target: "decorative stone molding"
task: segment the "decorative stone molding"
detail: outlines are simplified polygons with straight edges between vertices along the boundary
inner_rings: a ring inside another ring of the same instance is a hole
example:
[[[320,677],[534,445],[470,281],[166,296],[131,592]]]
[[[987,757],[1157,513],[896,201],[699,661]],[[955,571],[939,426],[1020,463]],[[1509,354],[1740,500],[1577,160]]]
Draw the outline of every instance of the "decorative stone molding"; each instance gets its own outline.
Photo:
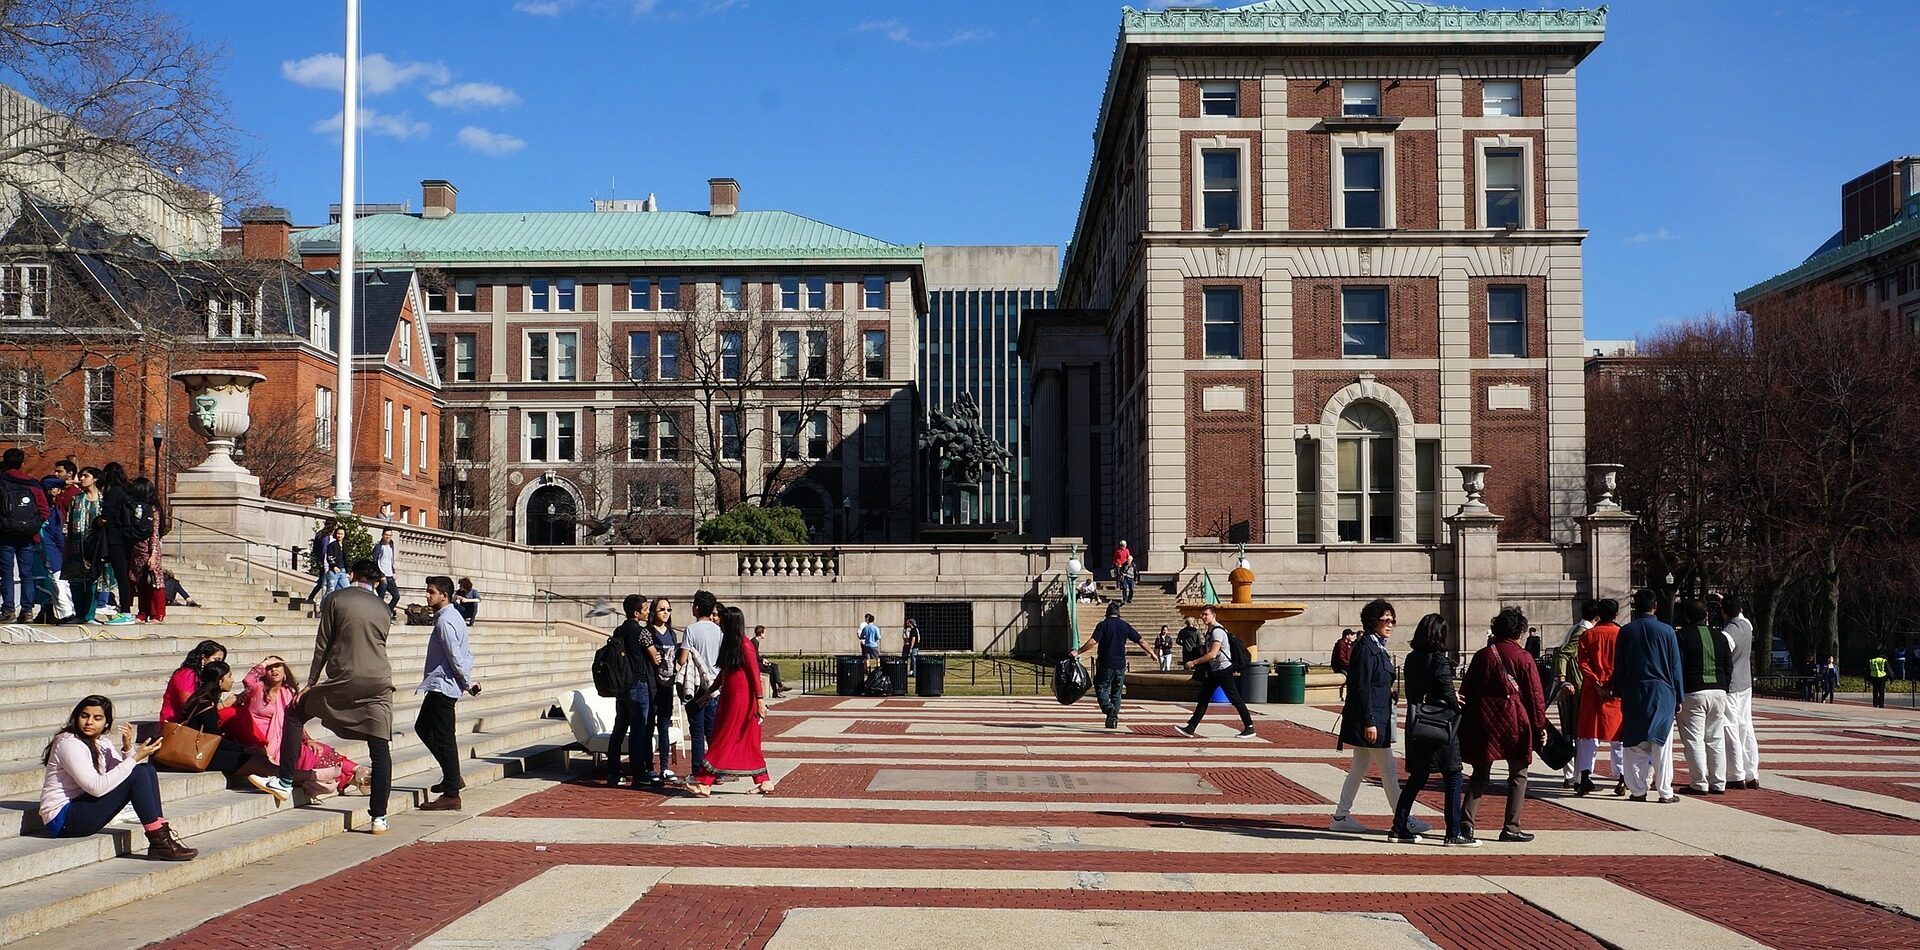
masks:
[[[1490,511],[1484,501],[1487,474],[1492,466],[1481,464],[1464,464],[1456,466],[1461,476],[1462,489],[1466,497],[1457,514],[1463,515],[1486,514]]]
[[[1589,477],[1589,495],[1593,499],[1591,513],[1604,513],[1619,512],[1623,510],[1617,499],[1618,477],[1624,466],[1616,463],[1592,463],[1587,466]]]
[[[1371,401],[1386,406],[1394,415],[1398,429],[1410,439],[1415,431],[1416,421],[1411,407],[1401,395],[1391,388],[1378,382],[1372,373],[1359,373],[1355,382],[1343,387],[1330,398],[1322,412],[1321,423],[1324,432],[1336,433],[1341,415],[1347,407],[1358,401]]]
[[[209,456],[189,471],[195,473],[246,474],[246,469],[233,460],[233,450],[236,440],[250,429],[250,389],[267,378],[262,374],[238,370],[197,369],[172,373],[171,378],[181,383],[186,390],[189,406],[187,420],[192,430],[208,440]]]

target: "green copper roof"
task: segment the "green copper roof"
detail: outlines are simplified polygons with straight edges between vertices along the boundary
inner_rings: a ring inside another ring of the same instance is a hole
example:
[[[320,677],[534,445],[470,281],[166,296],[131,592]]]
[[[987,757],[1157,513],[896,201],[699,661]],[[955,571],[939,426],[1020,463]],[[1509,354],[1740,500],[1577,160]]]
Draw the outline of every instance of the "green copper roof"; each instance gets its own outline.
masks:
[[[1401,0],[1266,0],[1228,9],[1174,7],[1160,11],[1125,10],[1122,29],[1128,33],[1422,33],[1587,33],[1604,31],[1607,11],[1605,4],[1593,10],[1480,10]]]
[[[1920,202],[1914,202],[1904,219],[1869,236],[1810,258],[1794,268],[1735,294],[1735,307],[1744,308],[1752,303],[1755,298],[1790,288],[1887,252],[1899,245],[1920,239]]]
[[[437,220],[402,214],[380,214],[358,219],[354,238],[360,262],[581,262],[864,259],[921,259],[922,247],[893,244],[784,211],[745,211],[720,217],[694,212],[458,212]],[[296,234],[296,245],[309,251],[338,244],[337,224]]]

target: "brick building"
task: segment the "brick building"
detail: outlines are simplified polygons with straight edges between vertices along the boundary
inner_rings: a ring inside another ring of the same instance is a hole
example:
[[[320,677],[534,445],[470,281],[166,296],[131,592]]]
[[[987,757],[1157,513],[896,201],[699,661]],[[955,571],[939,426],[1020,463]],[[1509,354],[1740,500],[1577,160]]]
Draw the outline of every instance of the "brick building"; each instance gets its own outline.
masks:
[[[1845,184],[1841,190],[1841,229],[1798,266],[1734,295],[1736,308],[1762,321],[1771,310],[1780,309],[1791,314],[1795,300],[1821,294],[1837,294],[1849,309],[1856,308],[1883,321],[1884,325],[1920,335],[1920,156],[1905,156],[1883,164]]]
[[[1575,68],[1603,39],[1604,10],[1474,11],[1399,0],[1269,0],[1235,8],[1126,12],[1097,125],[1092,170],[1060,285],[1060,311],[1033,318],[1022,339],[1034,373],[1035,482],[1066,486],[1035,493],[1035,532],[1083,535],[1100,551],[1124,537],[1153,570],[1176,571],[1189,541],[1272,546],[1374,545],[1425,554],[1448,543],[1448,516],[1467,499],[1455,466],[1490,464],[1485,499],[1504,545],[1576,544],[1586,508],[1580,229],[1576,166]]]
[[[452,183],[423,181],[422,212],[369,214],[356,225],[357,259],[367,266],[421,271],[447,414],[439,445],[448,460],[439,490],[444,527],[536,544],[572,544],[584,540],[688,542],[699,519],[741,496],[780,500],[805,512],[816,541],[905,541],[914,529],[912,445],[912,394],[918,318],[927,308],[921,248],[884,242],[787,212],[740,210],[738,182],[715,178],[704,212],[660,211],[653,201],[597,202],[594,212],[460,212]],[[329,225],[296,234],[297,249],[309,269],[338,265],[338,227]]]

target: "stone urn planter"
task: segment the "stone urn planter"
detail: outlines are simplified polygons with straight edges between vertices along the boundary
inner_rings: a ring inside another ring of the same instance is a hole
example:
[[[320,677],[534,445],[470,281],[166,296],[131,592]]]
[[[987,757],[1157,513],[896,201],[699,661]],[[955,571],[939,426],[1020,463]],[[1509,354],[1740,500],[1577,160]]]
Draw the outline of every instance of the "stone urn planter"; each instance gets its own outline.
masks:
[[[250,429],[250,389],[267,378],[262,374],[238,370],[197,369],[175,372],[170,377],[185,386],[189,404],[187,420],[192,430],[208,439],[209,457],[188,471],[195,474],[246,475],[246,470],[232,459],[235,440]]]

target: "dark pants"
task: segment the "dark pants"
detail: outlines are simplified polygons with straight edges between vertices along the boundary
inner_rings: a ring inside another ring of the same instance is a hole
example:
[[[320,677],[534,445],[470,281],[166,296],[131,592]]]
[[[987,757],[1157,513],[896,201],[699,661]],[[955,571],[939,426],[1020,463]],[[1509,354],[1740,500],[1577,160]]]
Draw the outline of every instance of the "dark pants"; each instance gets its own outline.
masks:
[[[18,607],[32,607],[35,601],[34,543],[30,541],[18,541],[0,540],[0,610],[13,611]],[[16,600],[16,581],[19,589]]]
[[[1118,585],[1122,594],[1122,602],[1125,604],[1130,604],[1134,594],[1135,586],[1135,582],[1130,575],[1123,574],[1118,580]]]
[[[651,708],[651,723],[655,731],[660,773],[671,771],[672,751],[670,730],[674,705],[671,685],[664,685],[655,686]]]
[[[623,753],[630,759],[632,777],[636,782],[643,781],[654,774],[648,741],[653,721],[651,705],[651,690],[644,685],[616,703],[616,712],[608,743],[606,772],[609,783],[618,783],[623,776],[622,761]]]
[[[1508,784],[1503,833],[1518,833],[1522,831],[1520,819],[1528,782],[1527,764],[1511,760],[1506,763],[1508,771]],[[1477,805],[1490,783],[1491,764],[1473,763],[1463,812],[1462,831],[1471,837],[1475,834]]]
[[[390,615],[394,613],[401,598],[397,583],[390,577],[385,577],[376,589],[376,593],[381,594],[387,602],[389,609]]]
[[[1876,707],[1884,707],[1887,679],[1883,677],[1868,679],[1872,692],[1872,704]]]
[[[1444,773],[1442,779],[1444,794],[1443,810],[1447,838],[1460,837],[1462,829],[1463,774],[1457,770]],[[1433,772],[1427,770],[1415,771],[1410,770],[1396,805],[1392,828],[1401,831],[1407,830],[1412,808],[1418,796],[1425,788]]]
[[[478,603],[472,602],[460,603],[455,605],[457,610],[465,622],[470,626],[476,621]]]
[[[392,777],[392,761],[389,738],[368,738],[370,766],[369,815],[374,818],[384,817],[387,813]],[[305,734],[305,725],[308,720],[297,703],[288,707],[283,729],[278,777],[289,783],[293,781]]]
[[[135,585],[131,579],[130,564],[130,549],[128,543],[109,537],[106,547],[108,561],[112,568],[116,584],[118,612],[129,615],[135,611]]]
[[[761,663],[762,672],[768,676],[770,688],[777,692],[784,692],[786,688],[780,674],[778,663],[764,662]]]
[[[458,797],[464,785],[461,775],[460,759],[455,730],[455,713],[457,700],[437,692],[428,692],[424,697],[416,722],[416,733],[442,770],[442,780],[439,786],[443,796]]]
[[[90,576],[83,580],[72,578],[68,580],[70,588],[76,620],[82,623],[94,623],[97,607],[96,580]]]
[[[711,700],[699,706],[688,705],[686,708],[692,753],[692,768],[695,773],[704,771],[706,764],[706,751],[717,717],[717,700]]]
[[[1244,728],[1252,728],[1252,718],[1238,689],[1237,681],[1231,669],[1223,670],[1209,669],[1200,687],[1195,709],[1187,725],[1189,732],[1199,725],[1209,708],[1211,695],[1216,688],[1221,689],[1239,714]]]
[[[1094,677],[1094,685],[1097,702],[1101,711],[1109,717],[1117,717],[1124,694],[1126,670],[1124,667],[1102,667],[1097,668]]]
[[[136,765],[126,779],[102,797],[82,796],[71,801],[63,812],[65,818],[58,837],[67,838],[89,836],[101,830],[131,802],[142,824],[149,824],[162,818],[157,774],[151,763],[143,762]]]

